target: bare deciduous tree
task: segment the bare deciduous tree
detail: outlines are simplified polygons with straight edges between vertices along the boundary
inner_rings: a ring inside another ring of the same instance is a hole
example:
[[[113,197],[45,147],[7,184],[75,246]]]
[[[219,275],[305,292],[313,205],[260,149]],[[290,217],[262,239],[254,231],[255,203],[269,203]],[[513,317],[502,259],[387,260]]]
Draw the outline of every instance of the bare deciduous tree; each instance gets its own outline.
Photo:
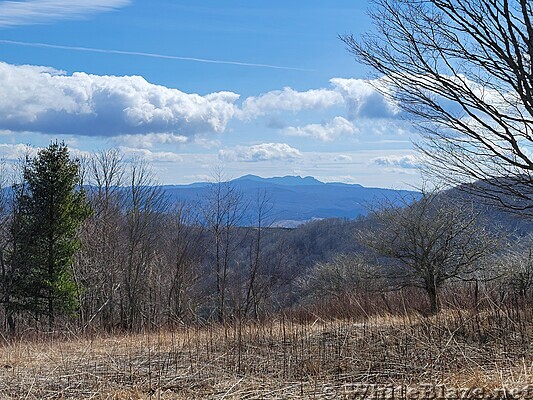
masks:
[[[504,277],[503,281],[507,287],[515,294],[524,300],[532,298],[533,280],[533,236],[530,235],[514,241],[512,250],[500,258],[498,265],[500,273]]]
[[[202,212],[202,216],[207,229],[211,233],[214,247],[214,269],[216,281],[216,306],[217,318],[220,322],[224,322],[226,309],[228,276],[231,267],[232,259],[232,254],[236,248],[238,237],[236,229],[243,217],[244,213],[244,206],[242,195],[232,183],[224,179],[221,172],[216,172],[214,181],[211,185],[206,201],[203,206]]]
[[[82,249],[78,255],[75,272],[80,285],[85,289],[80,292],[82,296],[80,314],[82,324],[86,328],[98,318],[99,325],[110,330],[118,320],[118,297],[117,293],[121,283],[119,277],[121,253],[121,227],[122,209],[124,204],[123,191],[124,177],[126,166],[123,160],[123,156],[119,151],[112,149],[99,152],[86,160],[85,166],[89,197],[94,211],[93,216],[85,224],[83,231]]]
[[[162,284],[168,285],[167,296],[168,315],[170,322],[183,321],[194,305],[191,293],[195,282],[200,278],[197,268],[203,255],[201,246],[203,230],[199,225],[195,211],[188,205],[177,203],[170,211],[166,221],[164,233],[159,239],[159,243],[163,248],[162,254],[165,273]]]
[[[13,333],[14,328],[13,311],[10,305],[10,297],[12,286],[11,266],[9,260],[9,254],[11,249],[12,243],[10,231],[10,215],[8,203],[9,203],[7,188],[7,165],[4,160],[0,160],[0,274],[0,301],[3,305],[5,310],[4,315],[5,319],[3,325],[9,328],[10,333]]]
[[[147,302],[152,303],[152,293],[149,284],[155,261],[154,257],[156,244],[160,234],[157,229],[161,214],[168,210],[168,204],[161,187],[155,184],[150,166],[144,160],[135,158],[129,162],[129,168],[127,172],[128,186],[124,188],[125,204],[124,208],[125,218],[125,244],[123,264],[121,269],[124,293],[121,309],[126,327],[130,330],[140,328],[144,320],[148,317],[143,309]]]
[[[431,313],[436,313],[439,308],[439,290],[446,281],[453,279],[466,279],[471,277],[477,270],[481,269],[483,260],[495,251],[497,242],[492,235],[478,221],[478,216],[465,206],[448,202],[436,193],[423,193],[421,199],[405,207],[395,206],[388,206],[372,214],[372,226],[358,233],[359,239],[374,251],[380,260],[385,266],[386,274],[393,285],[419,287],[427,292]]]
[[[350,35],[340,36],[356,59],[384,75],[377,82],[377,88],[411,116],[427,139],[419,147],[428,158],[429,171],[436,176],[452,184],[465,183],[462,187],[494,201],[508,209],[533,214],[533,3],[529,0],[373,0],[371,14],[377,32],[367,34],[359,40]],[[471,185],[475,180],[485,180],[483,185]]]

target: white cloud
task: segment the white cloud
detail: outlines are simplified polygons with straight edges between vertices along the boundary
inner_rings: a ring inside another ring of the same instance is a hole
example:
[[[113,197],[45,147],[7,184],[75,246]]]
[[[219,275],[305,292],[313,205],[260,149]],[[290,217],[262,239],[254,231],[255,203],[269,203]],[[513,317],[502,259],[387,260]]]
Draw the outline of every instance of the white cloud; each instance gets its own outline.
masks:
[[[12,161],[16,161],[21,159],[27,156],[31,157],[35,157],[38,153],[44,147],[37,147],[19,143],[15,144],[0,144],[0,160]],[[76,158],[83,157],[87,157],[91,154],[86,151],[73,147],[69,146],[69,153],[71,157]]]
[[[15,66],[0,62],[0,129],[59,134],[76,134],[90,136],[112,136],[138,134],[171,133],[177,136],[191,136],[202,133],[223,132],[228,122],[235,114],[237,108],[234,104],[240,96],[230,92],[220,92],[201,96],[197,94],[188,94],[178,90],[152,84],[138,76],[100,76],[83,73],[75,73],[70,76],[51,68],[34,66]]]
[[[188,142],[188,138],[185,136],[177,135],[170,133],[152,133],[150,134],[128,135],[119,136],[114,139],[114,141],[129,147],[133,147],[152,148],[154,144],[183,144]]]
[[[111,11],[125,6],[130,4],[131,0],[27,0],[23,1],[4,1],[0,2],[0,27],[4,27],[20,25],[37,24],[47,23],[59,20],[84,18],[89,14],[94,13]]]
[[[195,143],[201,146],[219,146],[213,140],[214,134],[233,130],[234,126],[227,127],[232,121],[238,124],[249,123],[252,119],[264,116],[264,123],[288,135],[313,138],[327,142],[345,136],[363,132],[370,134],[401,134],[398,122],[398,109],[374,89],[368,82],[363,80],[335,78],[331,80],[332,88],[311,90],[301,92],[288,88],[245,99],[240,106],[238,94],[231,92],[218,92],[202,96],[150,83],[140,76],[100,76],[79,72],[71,74],[48,67],[23,65],[18,66],[0,62],[0,132],[35,132],[51,135],[71,135],[113,138],[116,143],[133,148],[152,148],[156,144],[164,145]],[[346,114],[320,124],[309,122],[310,115],[328,119],[337,112],[343,112],[343,106],[349,110]],[[298,115],[281,115],[280,112],[292,112]]]
[[[304,110],[326,110],[336,106],[345,105],[350,119],[363,118],[375,119],[380,118],[397,118],[401,111],[399,107],[386,98],[374,88],[373,84],[379,85],[381,81],[372,81],[357,79],[334,78],[330,80],[332,88],[328,89],[323,88],[300,92],[288,87],[281,90],[275,90],[259,96],[247,98],[243,103],[241,118],[249,119],[279,111],[287,111],[298,112]]]
[[[332,161],[337,162],[351,162],[354,160],[348,155],[340,154],[333,157]]]
[[[389,156],[383,156],[374,158],[371,160],[373,164],[382,166],[387,167],[408,169],[412,169],[419,168],[422,162],[419,156],[413,155],[391,155]]]
[[[26,155],[33,156],[37,154],[37,149],[33,147],[23,144],[0,144],[0,160],[5,160],[12,161],[17,160]]]
[[[284,133],[291,136],[308,137],[314,138],[323,141],[331,141],[343,135],[352,135],[358,132],[357,128],[349,121],[343,117],[337,116],[332,121],[321,124],[312,124],[300,127],[290,127],[285,129]]]
[[[248,146],[238,146],[232,149],[228,149],[220,150],[218,155],[220,160],[229,161],[237,161],[254,162],[274,160],[292,160],[302,157],[300,151],[284,143],[265,143],[261,144]]]
[[[221,143],[219,140],[215,140],[211,138],[205,137],[201,135],[194,137],[194,143],[203,148],[208,149],[212,149],[219,148],[221,147]]]
[[[356,79],[333,78],[329,81],[340,94],[341,94],[348,109],[348,113],[351,119],[360,118],[396,118],[400,113],[400,108],[386,98],[372,86],[372,83],[379,84],[379,81],[370,82],[366,80]]]
[[[273,111],[289,111],[296,112],[304,110],[321,109],[326,109],[343,103],[343,98],[338,92],[326,89],[319,89],[300,92],[294,90],[288,87],[281,90],[272,91],[257,97],[249,97],[243,102],[242,113],[243,118],[253,118],[258,116],[265,115]]]
[[[121,152],[123,152],[126,157],[130,158],[134,157],[138,157],[146,161],[151,162],[162,162],[179,163],[183,161],[183,158],[179,154],[171,152],[165,152],[153,151],[146,149],[133,148],[121,146],[119,148]]]

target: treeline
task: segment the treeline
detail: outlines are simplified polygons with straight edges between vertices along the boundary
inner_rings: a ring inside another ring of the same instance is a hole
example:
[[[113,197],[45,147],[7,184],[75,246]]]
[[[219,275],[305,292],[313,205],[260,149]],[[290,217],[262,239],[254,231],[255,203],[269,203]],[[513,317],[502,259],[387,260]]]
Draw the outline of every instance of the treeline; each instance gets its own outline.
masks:
[[[530,239],[525,235],[504,234],[502,227],[490,226],[470,204],[449,199],[437,192],[424,194],[418,202],[405,201],[404,207],[382,204],[366,219],[356,221],[340,220],[315,221],[294,229],[272,228],[268,193],[257,193],[256,202],[246,203],[238,189],[219,177],[211,184],[208,195],[193,203],[172,202],[155,182],[149,165],[141,160],[127,160],[116,150],[99,152],[87,159],[72,160],[64,143],[53,143],[33,157],[26,157],[17,170],[13,185],[4,182],[0,206],[1,315],[4,331],[13,334],[29,329],[46,330],[69,328],[78,331],[119,330],[136,331],[169,325],[259,319],[285,312],[316,318],[363,316],[378,312],[398,312],[407,308],[421,312],[434,313],[451,302],[466,306],[480,307],[484,300],[503,302],[512,299],[529,302],[533,285],[533,264]]]
[[[136,330],[171,324],[212,321],[229,321],[239,318],[260,318],[295,304],[298,300],[296,278],[313,263],[327,260],[340,251],[352,251],[354,243],[342,221],[332,220],[307,225],[294,231],[270,226],[268,193],[258,193],[255,204],[245,204],[241,194],[229,183],[219,179],[211,184],[208,196],[193,203],[172,202],[155,182],[149,165],[141,160],[127,160],[116,150],[100,152],[87,159],[71,160],[66,144],[53,143],[34,157],[27,156],[19,166],[14,186],[5,183],[2,191],[1,274],[2,321],[4,330],[13,333],[27,328],[52,329],[68,325],[75,329]],[[255,220],[243,220],[254,214]]]

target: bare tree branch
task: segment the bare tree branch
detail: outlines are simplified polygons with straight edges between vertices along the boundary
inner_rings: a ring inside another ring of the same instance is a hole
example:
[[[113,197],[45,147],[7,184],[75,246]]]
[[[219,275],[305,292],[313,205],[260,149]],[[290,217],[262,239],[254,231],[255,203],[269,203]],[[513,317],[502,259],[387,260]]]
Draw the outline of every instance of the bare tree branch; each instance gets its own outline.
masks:
[[[377,32],[365,34],[360,40],[346,34],[340,38],[358,61],[370,66],[381,76],[376,87],[402,108],[423,134],[425,141],[419,144],[420,149],[427,158],[427,172],[452,185],[462,184],[462,188],[491,200],[508,209],[533,214],[533,16],[532,3],[527,0],[374,0],[371,14]],[[482,179],[483,185],[471,184]]]

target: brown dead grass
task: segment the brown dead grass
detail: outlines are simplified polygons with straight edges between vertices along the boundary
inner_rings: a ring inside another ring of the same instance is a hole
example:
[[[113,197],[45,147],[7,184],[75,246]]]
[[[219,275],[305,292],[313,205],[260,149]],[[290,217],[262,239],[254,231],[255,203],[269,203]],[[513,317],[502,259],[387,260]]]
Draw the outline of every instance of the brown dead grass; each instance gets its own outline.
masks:
[[[0,348],[0,399],[264,399],[325,398],[324,385],[367,383],[386,385],[442,384],[458,387],[479,387],[487,389],[506,387],[520,387],[533,382],[533,329],[529,319],[524,316],[518,319],[502,312],[472,313],[457,310],[429,318],[412,315],[403,317],[391,316],[374,317],[363,322],[319,320],[308,322],[278,319],[263,323],[226,326],[185,327],[153,333],[66,339],[19,340]]]

